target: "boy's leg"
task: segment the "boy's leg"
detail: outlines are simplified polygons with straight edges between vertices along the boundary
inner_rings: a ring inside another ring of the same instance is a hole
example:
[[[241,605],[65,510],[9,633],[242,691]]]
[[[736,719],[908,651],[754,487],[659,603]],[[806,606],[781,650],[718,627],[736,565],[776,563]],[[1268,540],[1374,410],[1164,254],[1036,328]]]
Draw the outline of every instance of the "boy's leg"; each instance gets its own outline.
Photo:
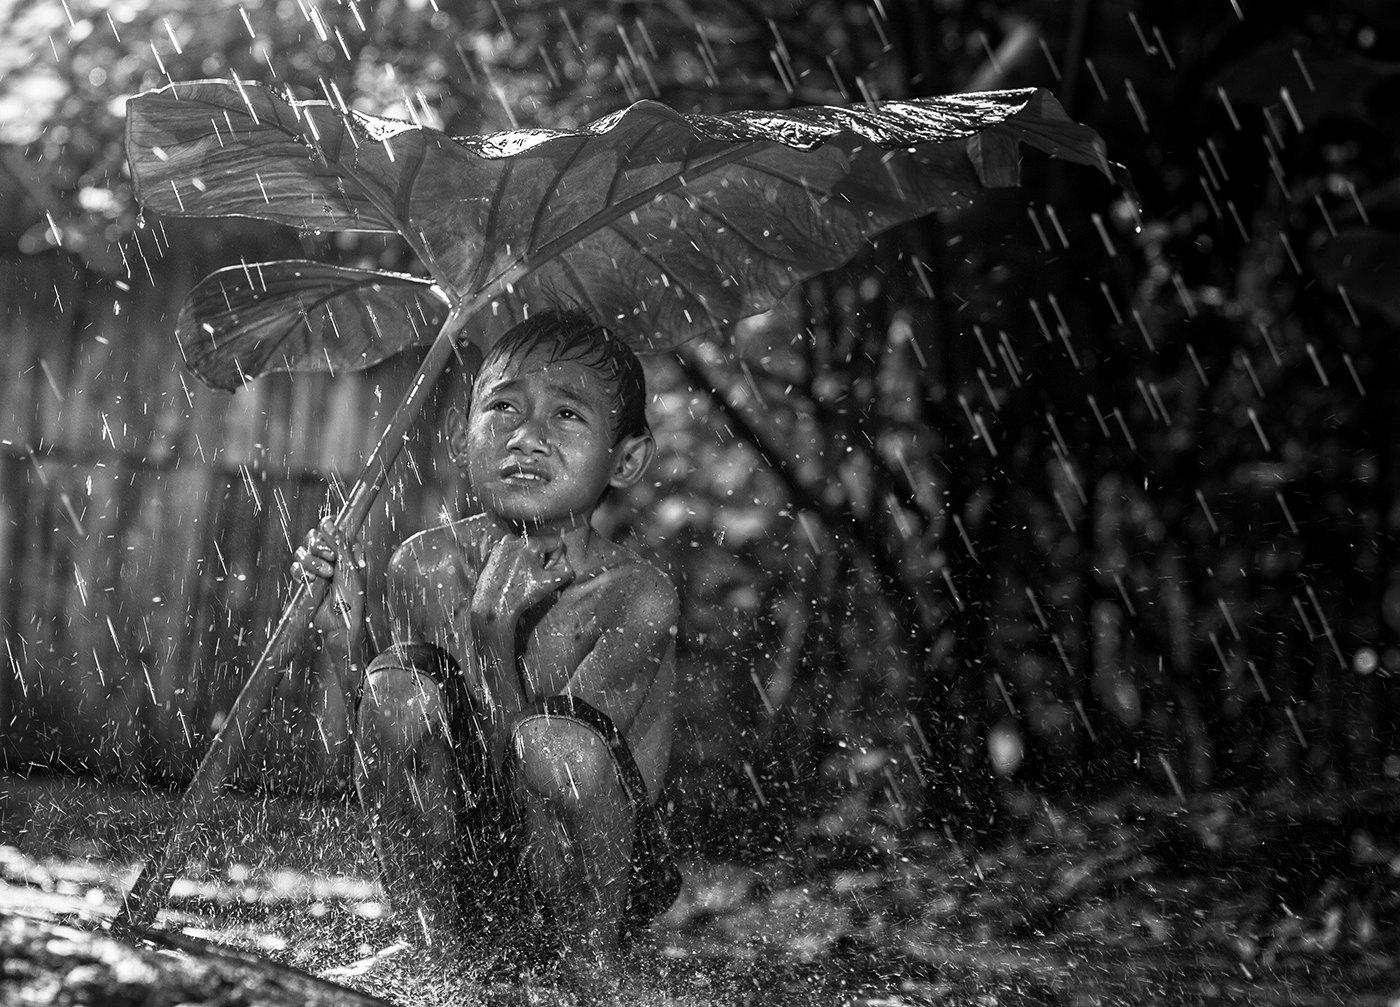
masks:
[[[368,670],[357,714],[355,784],[369,819],[386,895],[408,938],[449,953],[481,928],[482,920],[468,918],[461,888],[470,845],[461,825],[465,809],[480,800],[485,781],[484,766],[468,780],[473,760],[462,758],[461,747],[470,755],[481,747],[478,737],[454,738],[454,734],[470,733],[437,680],[423,664],[425,655],[398,650],[379,655]]]
[[[621,782],[617,765],[607,742],[596,729],[569,716],[532,714],[522,718],[513,731],[514,785],[526,829],[527,862],[531,876],[546,901],[567,948],[590,951],[595,958],[606,961],[617,951],[622,918],[627,902],[630,866],[637,810]]]

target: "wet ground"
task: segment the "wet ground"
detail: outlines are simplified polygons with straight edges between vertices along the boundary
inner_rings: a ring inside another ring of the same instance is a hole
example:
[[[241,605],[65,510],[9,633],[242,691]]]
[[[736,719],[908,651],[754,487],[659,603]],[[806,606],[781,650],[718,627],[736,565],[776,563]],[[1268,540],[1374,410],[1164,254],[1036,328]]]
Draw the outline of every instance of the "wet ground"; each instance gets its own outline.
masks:
[[[1182,841],[1157,822],[1127,827],[1118,819],[1050,819],[1054,843],[1026,840],[996,855],[969,861],[954,850],[883,849],[878,855],[827,857],[821,869],[792,857],[749,866],[688,858],[682,896],[632,950],[623,999],[650,1004],[896,1005],[1325,1004],[1400,1005],[1397,940],[1388,923],[1400,861],[1373,844],[1361,881],[1335,882],[1280,908],[1250,884],[1203,860],[1197,878],[1162,871],[1162,843]],[[198,961],[207,941],[246,953],[228,969],[255,969],[264,958],[404,1004],[589,1002],[568,979],[545,968],[510,983],[474,965],[449,981],[403,952],[364,962],[397,942],[374,877],[367,835],[351,806],[334,803],[229,795],[209,828],[207,852],[177,884],[158,925],[174,934],[158,953]],[[67,778],[0,778],[0,925],[10,920],[9,945],[55,941],[35,926],[61,922],[91,933],[112,913],[169,808],[171,796]],[[1230,855],[1230,843],[1266,850],[1268,834],[1222,825],[1218,808],[1196,810],[1184,834],[1201,836],[1201,849]],[[1258,871],[1258,862],[1240,862],[1236,874]]]

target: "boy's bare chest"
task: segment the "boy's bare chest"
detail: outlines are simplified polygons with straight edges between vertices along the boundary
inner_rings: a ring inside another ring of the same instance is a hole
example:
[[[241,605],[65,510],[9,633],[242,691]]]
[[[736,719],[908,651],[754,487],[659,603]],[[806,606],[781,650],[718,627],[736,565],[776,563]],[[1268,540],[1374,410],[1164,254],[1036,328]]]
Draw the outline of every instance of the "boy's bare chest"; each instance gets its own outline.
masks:
[[[555,694],[562,690],[600,636],[599,610],[602,591],[598,580],[594,578],[568,587],[529,611],[521,619],[516,633],[517,667],[525,685],[527,700]],[[481,679],[482,664],[473,639],[470,614],[475,581],[472,571],[464,568],[443,587],[440,606],[429,606],[438,612],[437,625],[431,627],[431,635],[467,669],[469,682],[474,688]]]

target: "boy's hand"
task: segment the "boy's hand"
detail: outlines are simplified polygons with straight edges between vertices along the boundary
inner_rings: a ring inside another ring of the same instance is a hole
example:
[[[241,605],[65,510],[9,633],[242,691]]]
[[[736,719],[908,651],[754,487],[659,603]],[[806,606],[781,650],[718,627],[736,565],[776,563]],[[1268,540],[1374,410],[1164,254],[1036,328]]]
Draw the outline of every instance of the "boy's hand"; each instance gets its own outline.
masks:
[[[475,589],[471,609],[471,617],[474,634],[486,644],[513,644],[516,627],[522,614],[573,580],[574,575],[560,539],[507,535],[492,547]]]
[[[352,643],[358,636],[363,625],[365,601],[364,561],[362,547],[358,541],[351,545],[329,517],[307,534],[305,544],[297,550],[292,573],[312,585],[317,580],[330,580],[330,587],[312,620],[313,627],[322,633],[342,632],[347,634],[347,643]]]

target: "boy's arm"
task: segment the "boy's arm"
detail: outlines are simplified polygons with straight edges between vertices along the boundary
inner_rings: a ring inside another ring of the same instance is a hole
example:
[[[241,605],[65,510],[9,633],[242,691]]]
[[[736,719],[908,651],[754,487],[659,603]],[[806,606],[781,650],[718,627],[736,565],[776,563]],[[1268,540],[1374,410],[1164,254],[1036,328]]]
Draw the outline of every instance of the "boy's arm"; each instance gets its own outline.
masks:
[[[321,645],[317,653],[317,669],[325,691],[321,701],[323,738],[332,758],[339,758],[340,750],[355,734],[355,711],[365,674],[373,657],[362,601],[360,610],[350,619],[337,615],[343,624],[328,632],[326,627],[319,627]],[[421,606],[415,604],[413,571],[418,567],[412,550],[406,542],[394,551],[386,572],[387,587],[387,614],[391,627],[391,642],[414,642],[421,637]],[[334,602],[328,602],[328,609],[335,612]]]
[[[314,680],[320,683],[319,717],[321,735],[328,757],[333,761],[339,758],[341,750],[353,734],[353,713],[359,678],[367,659],[367,647],[363,630],[354,638],[338,633],[322,633],[320,646],[313,661]]]
[[[423,587],[425,580],[422,559],[411,538],[397,547],[391,557],[386,573],[386,614],[390,628],[390,644],[423,642],[427,636],[424,614],[425,593]]]
[[[374,657],[383,657],[396,667],[400,660],[409,660],[409,666],[436,678],[438,671],[419,666],[419,657],[410,658],[405,647],[426,644],[431,651],[447,655],[455,664],[464,657],[452,649],[453,626],[469,576],[461,562],[463,543],[455,530],[432,529],[412,537],[399,546],[389,561],[386,579],[386,614],[389,625],[389,646]],[[467,673],[466,662],[462,662],[462,672]],[[413,653],[425,653],[419,647]]]
[[[486,703],[497,723],[505,723],[523,707],[526,695],[519,672],[516,637],[519,620],[523,613],[573,580],[573,572],[557,543],[546,544],[538,539],[509,535],[493,544],[488,553],[484,567],[474,586],[470,613],[473,643],[480,659]]]
[[[326,594],[311,619],[312,637],[309,658],[313,679],[322,691],[316,702],[319,720],[318,727],[328,756],[334,763],[351,735],[355,694],[368,647],[364,616],[365,594],[364,559],[359,542],[351,543],[329,518],[308,533],[304,545],[297,550],[293,568],[293,575]],[[317,581],[324,583],[324,588],[315,587]]]
[[[680,609],[675,588],[667,576],[649,565],[642,566],[643,573],[626,581],[613,600],[598,616],[602,629],[599,639],[578,666],[561,693],[583,700],[608,715],[619,730],[625,733],[643,705],[677,636]]]

